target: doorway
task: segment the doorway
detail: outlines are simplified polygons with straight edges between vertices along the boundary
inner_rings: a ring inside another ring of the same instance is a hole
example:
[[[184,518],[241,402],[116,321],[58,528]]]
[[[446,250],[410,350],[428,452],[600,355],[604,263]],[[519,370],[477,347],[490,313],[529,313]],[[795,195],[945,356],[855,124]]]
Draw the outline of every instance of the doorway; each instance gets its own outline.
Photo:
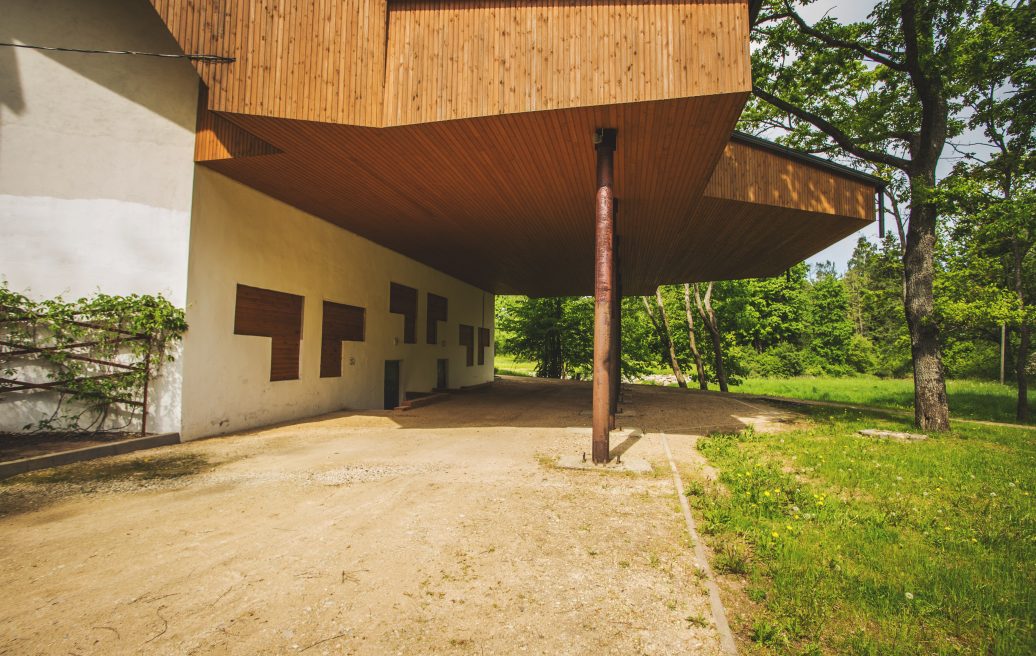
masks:
[[[448,359],[437,359],[437,377],[436,388],[439,390],[446,390],[448,387]]]
[[[394,409],[399,406],[400,394],[400,360],[385,360],[384,385],[384,409]]]

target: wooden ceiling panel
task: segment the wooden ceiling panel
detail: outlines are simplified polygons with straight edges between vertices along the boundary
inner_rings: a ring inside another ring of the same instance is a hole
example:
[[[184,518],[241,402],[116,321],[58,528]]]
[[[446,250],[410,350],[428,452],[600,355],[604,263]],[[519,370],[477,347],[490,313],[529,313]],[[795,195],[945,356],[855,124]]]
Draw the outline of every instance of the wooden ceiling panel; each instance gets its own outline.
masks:
[[[502,293],[559,294],[589,290],[592,284],[593,214],[595,155],[591,138],[596,127],[617,127],[616,194],[621,200],[619,227],[621,249],[630,277],[627,289],[640,288],[664,274],[679,250],[672,242],[702,194],[745,100],[745,93],[712,97],[517,114],[380,129],[272,119],[248,115],[225,115],[229,120],[283,152],[274,155],[209,161],[205,165],[283,201],[482,288]]]
[[[690,228],[674,239],[680,244],[681,254],[673,258],[671,269],[654,281],[654,285],[775,276],[836,242],[867,226],[871,220],[825,213],[704,196],[696,206],[688,223]],[[632,293],[650,293],[655,287],[650,285]]]
[[[873,217],[873,187],[854,179],[788,159],[762,149],[727,141],[746,96],[733,95],[507,115],[379,129],[271,119],[247,115],[227,115],[228,119],[282,152],[272,155],[210,161],[203,164],[285,202],[477,286],[498,293],[521,293],[539,296],[586,294],[592,289],[594,166],[593,131],[599,127],[617,127],[616,195],[620,200],[618,225],[624,289],[631,293],[649,292],[660,283],[747,277],[778,272],[867,224]]]
[[[780,270],[854,230],[873,215],[873,186],[742,143],[727,143],[750,89],[747,0],[525,0],[521,2],[416,0],[150,0],[185,51],[235,57],[235,63],[195,62],[209,90],[207,110],[199,118],[198,161],[240,182],[458,278],[494,292],[545,296],[589,293],[593,289],[594,129],[617,128],[616,189],[623,284],[628,293],[650,292],[657,284],[766,274]]]

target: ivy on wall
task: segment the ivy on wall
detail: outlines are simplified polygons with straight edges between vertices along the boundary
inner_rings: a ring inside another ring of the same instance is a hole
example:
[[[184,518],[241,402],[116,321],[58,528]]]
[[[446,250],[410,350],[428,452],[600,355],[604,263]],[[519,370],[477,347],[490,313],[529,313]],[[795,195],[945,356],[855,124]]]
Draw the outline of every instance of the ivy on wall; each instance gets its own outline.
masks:
[[[100,293],[73,301],[66,301],[60,297],[36,301],[9,289],[5,281],[0,281],[0,394],[51,392],[41,419],[22,427],[27,431],[93,432],[100,430],[122,430],[141,420],[147,382],[158,375],[164,362],[171,361],[170,347],[181,339],[187,328],[183,311],[161,296],[140,295],[116,296]]]

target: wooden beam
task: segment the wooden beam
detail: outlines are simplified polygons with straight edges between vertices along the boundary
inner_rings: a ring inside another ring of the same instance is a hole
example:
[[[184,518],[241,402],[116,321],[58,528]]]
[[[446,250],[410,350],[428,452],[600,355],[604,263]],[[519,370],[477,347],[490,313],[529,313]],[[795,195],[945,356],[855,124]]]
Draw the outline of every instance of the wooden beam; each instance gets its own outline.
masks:
[[[594,463],[603,464],[609,460],[610,406],[611,387],[613,302],[614,250],[614,155],[616,140],[616,129],[599,129],[594,136],[597,158],[596,175],[597,181],[595,235],[595,279],[594,346],[592,429],[592,458]]]

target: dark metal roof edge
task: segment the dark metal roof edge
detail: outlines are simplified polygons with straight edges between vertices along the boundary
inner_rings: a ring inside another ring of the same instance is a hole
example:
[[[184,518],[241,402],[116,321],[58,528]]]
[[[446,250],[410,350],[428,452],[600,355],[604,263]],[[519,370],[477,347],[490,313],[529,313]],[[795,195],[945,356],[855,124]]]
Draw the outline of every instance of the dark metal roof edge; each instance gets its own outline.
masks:
[[[888,183],[882,178],[868,174],[819,156],[797,150],[745,133],[734,131],[730,140],[758,147],[801,162],[856,180],[874,185],[879,189],[884,189]]]

